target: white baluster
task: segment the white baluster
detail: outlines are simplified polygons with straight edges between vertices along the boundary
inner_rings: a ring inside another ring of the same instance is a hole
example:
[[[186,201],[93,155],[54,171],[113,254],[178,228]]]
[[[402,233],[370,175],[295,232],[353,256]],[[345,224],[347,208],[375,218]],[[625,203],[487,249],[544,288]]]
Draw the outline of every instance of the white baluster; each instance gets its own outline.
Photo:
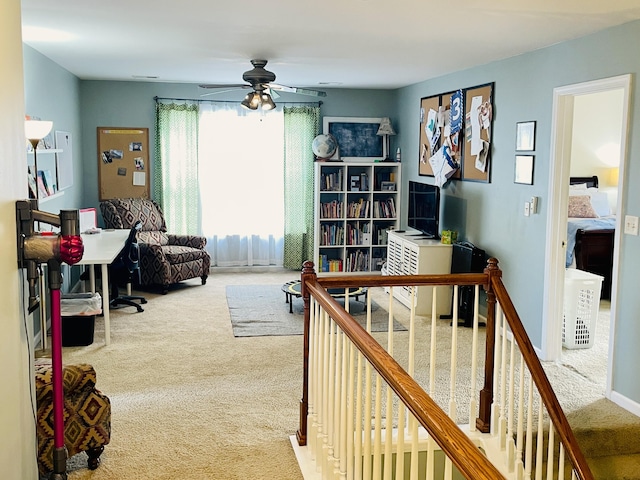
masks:
[[[392,474],[392,462],[388,460],[392,458],[393,436],[393,390],[386,384],[386,402],[385,425],[385,450],[384,473],[383,478],[386,480],[391,480]],[[394,301],[392,297],[389,297],[388,327],[387,332],[387,351],[391,357],[393,355],[394,348],[393,329],[393,305]]]
[[[455,284],[453,295],[453,321],[451,331],[451,346],[450,369],[450,387],[449,410],[449,416],[455,423],[457,420],[457,405],[456,394],[457,372],[457,350],[458,300],[459,287]]]
[[[514,467],[515,453],[514,430],[513,424],[514,422],[514,410],[515,396],[514,392],[515,388],[515,343],[510,340],[509,377],[509,402],[507,422],[507,458],[509,471],[513,471]]]
[[[382,401],[382,379],[379,374],[376,374],[376,386],[374,406],[375,413],[374,416],[374,430],[373,453],[373,465],[372,480],[381,480],[382,476],[381,466],[382,452],[381,431]]]
[[[332,397],[333,401],[334,415],[332,419],[333,425],[333,469],[334,473],[333,478],[339,478],[338,473],[340,470],[340,466],[342,431],[341,421],[342,401],[342,382],[344,365],[342,361],[343,358],[342,353],[343,338],[344,334],[336,323],[336,337],[335,341],[336,345],[335,362],[335,381],[334,392]]]
[[[564,476],[565,452],[564,446],[562,442],[559,442],[559,447],[558,468],[558,480],[564,480]]]
[[[531,478],[533,455],[533,403],[534,383],[532,378],[529,374],[527,388],[528,386],[527,416],[526,448],[525,457],[525,473],[524,477],[526,480],[530,480]]]
[[[310,316],[309,335],[308,370],[308,398],[307,433],[307,443],[311,458],[315,463],[316,457],[317,416],[315,410],[317,405],[315,395],[316,391],[317,373],[318,364],[316,356],[317,348],[317,312],[316,310],[317,304],[312,296],[311,301]]]
[[[554,435],[554,428],[551,426],[548,433],[548,443],[547,466],[547,480],[553,480],[554,456],[554,442],[555,444]]]
[[[516,452],[515,466],[518,479],[522,479],[524,475],[523,451],[524,445],[524,412],[525,408],[524,401],[524,379],[525,367],[523,355],[519,354],[519,376],[518,401],[518,414],[517,429]]]
[[[348,466],[348,472],[354,480],[362,478],[362,455],[363,431],[362,427],[363,405],[363,394],[362,390],[363,380],[363,357],[355,346],[351,346],[352,351],[351,354],[357,356],[355,371],[355,401],[352,402],[355,409],[355,413],[353,429],[353,451],[350,457],[352,465]]]
[[[542,480],[543,474],[543,459],[544,453],[543,449],[544,435],[544,409],[543,402],[539,398],[538,419],[537,437],[536,446],[536,474],[535,476],[536,480]]]
[[[339,418],[340,432],[339,469],[340,474],[339,477],[342,480],[346,480],[347,462],[347,443],[353,443],[347,441],[348,437],[347,420],[348,396],[347,383],[349,379],[349,344],[348,337],[342,332],[342,371],[341,376],[342,382],[341,386],[340,407],[340,420]],[[352,411],[349,419],[352,421]]]
[[[334,419],[335,391],[335,322],[331,318],[329,321],[329,342],[328,371],[328,393],[327,398],[328,410],[326,419],[327,431],[327,445],[326,466],[323,470],[327,478],[331,478],[328,473],[333,471],[334,451]]]
[[[491,412],[491,433],[494,435],[500,435],[499,425],[499,421],[501,414],[501,406],[500,391],[501,385],[499,379],[500,379],[502,352],[500,347],[501,345],[501,339],[502,313],[498,304],[496,307],[494,325],[495,336],[494,343],[494,358],[493,381],[493,394]]]
[[[502,329],[501,333],[502,337],[501,356],[501,384],[500,393],[501,402],[499,430],[500,434],[500,444],[502,449],[506,449],[507,427],[507,402],[508,400],[506,395],[507,383],[506,379],[507,367],[507,322],[505,317],[502,323]]]
[[[477,373],[478,363],[477,359],[478,353],[478,336],[479,320],[478,316],[479,298],[479,285],[476,284],[474,294],[474,308],[472,344],[471,373],[471,382],[470,389],[471,395],[469,409],[469,430],[472,432],[476,431],[476,424],[475,419],[477,416],[478,400],[477,400],[479,393],[477,390]]]

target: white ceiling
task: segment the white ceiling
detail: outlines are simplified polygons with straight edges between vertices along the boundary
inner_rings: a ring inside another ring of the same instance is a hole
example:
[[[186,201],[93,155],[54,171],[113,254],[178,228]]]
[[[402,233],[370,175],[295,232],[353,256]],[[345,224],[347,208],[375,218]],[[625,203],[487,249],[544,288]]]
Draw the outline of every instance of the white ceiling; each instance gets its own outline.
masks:
[[[277,83],[292,86],[319,88],[398,88],[452,72],[510,57],[640,18],[640,0],[420,0],[327,0],[314,2],[307,0],[236,1],[224,0],[22,0],[23,28],[26,43],[81,79],[150,81],[147,77],[158,77],[151,81],[194,83],[239,83],[243,72],[251,69],[250,58],[269,59],[267,69],[277,74]],[[66,34],[70,37],[63,41],[32,41],[25,27],[40,27]]]

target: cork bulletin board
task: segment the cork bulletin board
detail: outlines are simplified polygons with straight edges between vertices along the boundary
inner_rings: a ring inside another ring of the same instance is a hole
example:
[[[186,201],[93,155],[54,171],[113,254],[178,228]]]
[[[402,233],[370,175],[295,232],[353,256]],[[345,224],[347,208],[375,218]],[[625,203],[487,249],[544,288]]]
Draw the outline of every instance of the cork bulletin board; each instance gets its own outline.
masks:
[[[97,127],[99,197],[100,201],[116,198],[150,198],[149,151],[148,128]]]
[[[466,135],[463,151],[462,162],[462,175],[464,180],[489,183],[490,165],[491,140],[491,128],[493,116],[492,108],[493,100],[493,83],[492,83],[464,90],[465,125],[469,128],[477,128],[477,135],[485,146],[487,150],[484,162],[484,170],[480,169],[478,162],[479,156],[473,148],[470,135]],[[471,115],[477,117],[472,119]]]
[[[490,174],[494,91],[494,83],[489,83],[484,85],[462,89],[462,106],[464,115],[462,119],[462,134],[458,139],[460,146],[456,159],[460,166],[450,178],[466,181],[472,181],[490,183]],[[451,99],[454,92],[448,92],[420,99],[419,170],[419,176],[435,176],[429,160],[442,145],[445,130],[442,118],[449,120],[451,109]]]
[[[440,127],[440,135],[438,141],[431,145],[428,139],[425,126],[429,120],[428,116],[428,112],[432,110],[438,112],[441,108],[445,115],[449,115],[450,108],[451,96],[454,92],[447,93],[428,97],[421,98],[421,105],[420,109],[421,113],[420,124],[419,167],[419,175],[424,176],[433,176],[434,174],[431,166],[428,160],[442,144],[442,138],[444,134],[444,127]],[[461,179],[461,171],[459,170],[450,178],[457,179]]]

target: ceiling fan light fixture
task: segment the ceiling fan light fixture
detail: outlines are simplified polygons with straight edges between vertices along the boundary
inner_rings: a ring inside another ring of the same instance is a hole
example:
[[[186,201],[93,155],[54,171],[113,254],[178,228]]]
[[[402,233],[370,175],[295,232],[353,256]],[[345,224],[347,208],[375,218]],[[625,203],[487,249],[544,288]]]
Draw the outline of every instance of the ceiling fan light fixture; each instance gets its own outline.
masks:
[[[261,95],[261,106],[262,110],[266,110],[266,111],[270,110],[275,109],[276,106],[270,94],[265,92],[264,91]]]
[[[253,92],[248,93],[242,101],[241,104],[244,108],[251,110],[257,110],[259,105],[261,101],[259,93],[255,91],[251,91]]]

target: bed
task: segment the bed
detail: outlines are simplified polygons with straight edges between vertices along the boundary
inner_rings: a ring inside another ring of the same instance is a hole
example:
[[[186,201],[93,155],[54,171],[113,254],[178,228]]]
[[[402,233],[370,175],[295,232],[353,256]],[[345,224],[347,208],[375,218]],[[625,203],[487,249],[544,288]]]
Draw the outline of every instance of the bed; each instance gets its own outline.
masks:
[[[573,267],[602,276],[603,280],[601,298],[610,299],[616,217],[610,213],[605,194],[598,192],[598,176],[591,177],[571,177],[570,182],[569,212],[568,225],[566,267]]]

